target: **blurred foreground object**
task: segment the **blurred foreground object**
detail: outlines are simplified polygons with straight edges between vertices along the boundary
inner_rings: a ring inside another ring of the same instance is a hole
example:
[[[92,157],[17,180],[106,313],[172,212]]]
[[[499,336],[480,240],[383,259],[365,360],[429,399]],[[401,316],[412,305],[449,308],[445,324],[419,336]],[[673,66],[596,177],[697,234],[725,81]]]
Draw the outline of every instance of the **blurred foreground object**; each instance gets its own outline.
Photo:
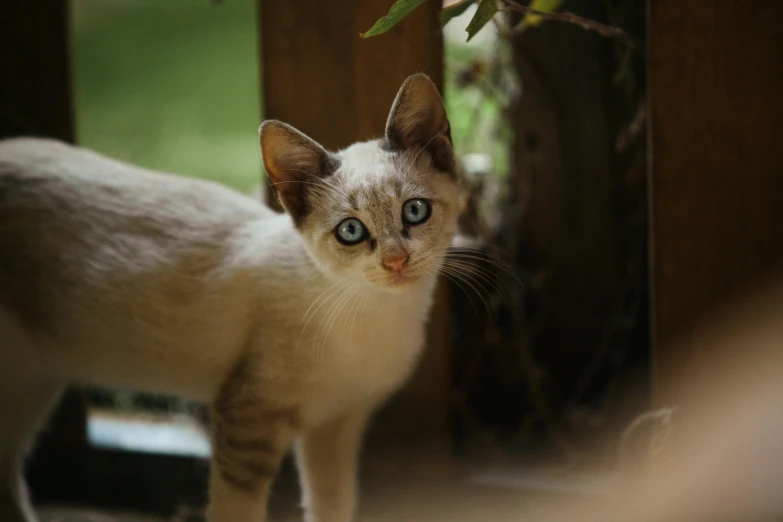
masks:
[[[783,519],[783,319],[783,280],[777,280],[765,290],[709,318],[697,332],[677,344],[671,350],[691,350],[700,354],[682,382],[677,383],[682,392],[674,423],[668,424],[668,433],[651,459],[648,454],[626,455],[648,465],[620,470],[607,497],[541,513],[540,521],[630,522],[655,521],[727,521],[746,522]],[[665,417],[664,412],[656,411],[639,418],[630,430]],[[648,452],[651,446],[642,444],[635,452]]]

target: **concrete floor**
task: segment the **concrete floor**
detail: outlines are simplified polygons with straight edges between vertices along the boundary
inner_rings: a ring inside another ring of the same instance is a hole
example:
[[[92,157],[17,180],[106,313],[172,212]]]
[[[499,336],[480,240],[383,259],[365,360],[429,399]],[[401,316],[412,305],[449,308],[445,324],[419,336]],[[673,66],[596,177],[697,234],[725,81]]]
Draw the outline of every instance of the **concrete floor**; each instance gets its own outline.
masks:
[[[397,448],[394,455],[385,451],[367,451],[363,458],[360,522],[497,522],[528,521],[532,503],[556,494],[571,495],[589,492],[594,485],[574,475],[554,474],[506,464],[502,469],[485,461],[478,463],[456,462],[442,449],[447,446],[434,441],[426,448]],[[170,453],[188,447],[197,458],[207,456],[209,448],[208,439],[192,426],[176,424],[172,419],[128,418],[111,413],[92,413],[89,426],[90,441],[96,446],[145,453]],[[182,516],[165,519],[147,516],[62,506],[49,506],[40,508],[41,522],[196,522],[202,519],[197,512],[191,517]],[[271,522],[299,522],[302,518],[298,500],[299,489],[293,466],[288,462],[275,484],[269,508]]]
[[[366,467],[359,522],[531,522],[537,511],[558,498],[596,494],[597,481],[571,475],[518,469],[514,471],[486,468],[457,469],[453,467],[434,465],[424,459],[417,465],[406,462],[404,469],[396,462],[371,463]],[[198,518],[176,517],[168,520],[147,516],[60,507],[48,507],[40,510],[42,522],[197,522]],[[270,501],[270,522],[301,522],[301,516],[297,501],[298,493],[295,482],[290,477],[277,486]]]

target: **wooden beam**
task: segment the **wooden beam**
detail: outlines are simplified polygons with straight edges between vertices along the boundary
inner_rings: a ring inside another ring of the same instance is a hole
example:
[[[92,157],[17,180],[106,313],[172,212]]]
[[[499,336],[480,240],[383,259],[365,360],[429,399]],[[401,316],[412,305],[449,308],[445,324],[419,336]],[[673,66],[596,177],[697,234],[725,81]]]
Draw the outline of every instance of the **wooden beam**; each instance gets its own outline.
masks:
[[[427,2],[387,34],[365,40],[358,36],[389,10],[390,0],[347,0],[337,4],[331,0],[301,0],[294,2],[275,0],[259,0],[261,48],[263,67],[264,117],[287,121],[330,149],[339,149],[357,141],[382,136],[387,116],[396,92],[405,78],[415,72],[426,72],[441,89],[443,84],[443,43],[438,17],[440,2]],[[430,325],[430,344],[418,372],[411,383],[394,401],[376,423],[378,433],[390,434],[412,431],[409,435],[422,440],[428,435],[443,436],[448,429],[450,377],[447,316],[442,297],[436,305]]]
[[[681,383],[694,369],[696,353],[677,351],[673,341],[693,328],[708,310],[742,292],[766,274],[780,266],[783,255],[783,155],[780,148],[783,135],[783,103],[781,99],[783,56],[783,35],[778,26],[783,14],[783,2],[768,0],[750,3],[739,0],[656,0],[649,3],[648,37],[649,55],[651,182],[651,233],[652,329],[654,345],[654,394],[657,404],[677,402]]]
[[[0,138],[22,135],[30,135],[54,137],[71,142],[75,139],[70,78],[68,0],[44,0],[33,2],[26,0],[5,0],[2,5],[0,17],[0,118]]]
[[[75,142],[70,59],[69,0],[42,0],[38,2],[23,0],[6,0],[0,9],[0,122],[0,139],[18,136],[36,136],[51,137],[70,142]],[[38,441],[36,453],[29,463],[30,481],[35,497],[40,499],[41,486],[53,484],[63,468],[63,459],[77,455],[83,457],[87,446],[85,402],[79,390],[68,390]],[[81,476],[83,469],[83,458],[77,458],[69,469],[74,476]]]

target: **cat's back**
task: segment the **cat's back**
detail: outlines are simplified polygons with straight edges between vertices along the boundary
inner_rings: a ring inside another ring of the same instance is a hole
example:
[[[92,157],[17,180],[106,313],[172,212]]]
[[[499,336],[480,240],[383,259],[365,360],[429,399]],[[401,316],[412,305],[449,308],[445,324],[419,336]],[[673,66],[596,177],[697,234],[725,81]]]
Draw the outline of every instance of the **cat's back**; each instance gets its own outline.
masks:
[[[107,214],[120,214],[124,212],[134,216],[144,213],[163,217],[183,213],[192,221],[265,217],[274,214],[268,208],[247,197],[211,181],[198,180],[137,167],[92,151],[67,144],[56,140],[37,138],[16,138],[0,141],[0,209],[7,212],[24,208],[42,208],[60,204],[56,211],[60,215],[77,212],[103,211]]]
[[[0,253],[0,278],[9,277],[9,269],[25,273],[25,268],[53,264],[49,271],[66,273],[102,267],[114,271],[151,269],[150,263],[163,260],[175,262],[177,257],[201,252],[201,257],[218,248],[244,223],[269,217],[272,211],[249,198],[215,183],[146,170],[55,140],[23,138],[0,142]],[[26,273],[21,275],[45,277],[45,274]]]
[[[248,222],[266,219],[275,214],[257,202],[218,184],[144,170],[90,151],[52,140],[24,138],[0,141],[0,308],[8,309],[31,327],[60,332],[65,325],[76,325],[78,317],[103,317],[105,323],[116,323],[131,315],[150,323],[187,322],[220,292],[229,292],[229,283],[216,277],[225,267],[232,236]]]

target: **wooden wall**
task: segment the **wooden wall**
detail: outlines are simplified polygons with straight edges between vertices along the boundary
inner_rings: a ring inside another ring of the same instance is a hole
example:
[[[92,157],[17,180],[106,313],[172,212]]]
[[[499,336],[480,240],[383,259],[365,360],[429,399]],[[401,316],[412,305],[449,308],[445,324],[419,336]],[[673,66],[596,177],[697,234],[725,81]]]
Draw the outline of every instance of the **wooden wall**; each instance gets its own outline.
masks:
[[[690,330],[707,311],[738,294],[778,267],[783,256],[783,97],[783,36],[778,23],[783,17],[783,2],[772,0],[746,2],[739,0],[650,0],[648,21],[650,110],[651,192],[651,257],[655,401],[661,404],[677,401],[678,383],[688,374],[697,354],[677,351],[671,342]]]
[[[300,0],[296,2],[281,2],[274,0],[260,0],[260,26],[264,117],[284,120],[317,140],[330,150],[345,147],[358,140],[382,136],[389,109],[399,86],[409,74],[420,71],[429,74],[438,86],[442,86],[443,74],[442,41],[437,15],[440,8],[437,2],[428,2],[385,35],[368,39],[359,38],[359,33],[368,30],[375,20],[385,14],[392,3],[388,0],[345,0],[339,3],[339,9],[332,0]]]

